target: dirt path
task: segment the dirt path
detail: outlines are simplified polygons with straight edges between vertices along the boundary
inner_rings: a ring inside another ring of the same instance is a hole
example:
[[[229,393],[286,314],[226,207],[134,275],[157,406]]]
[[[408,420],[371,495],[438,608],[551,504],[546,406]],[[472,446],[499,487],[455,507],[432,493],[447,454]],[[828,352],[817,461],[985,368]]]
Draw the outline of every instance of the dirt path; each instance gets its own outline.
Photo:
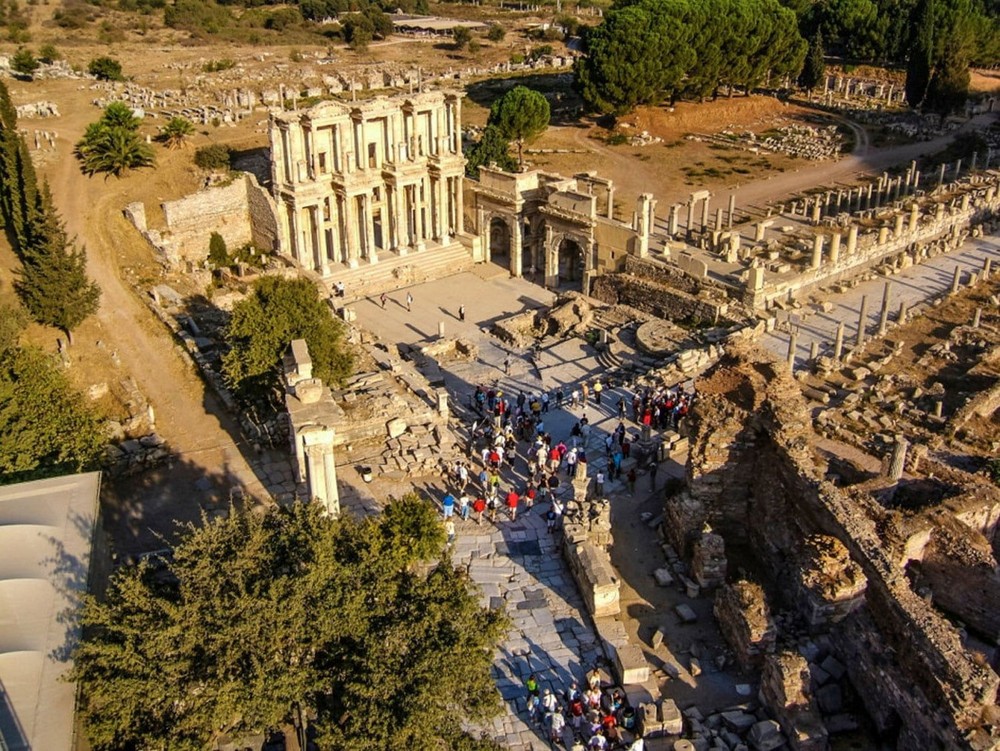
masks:
[[[132,537],[138,550],[161,546],[152,530],[170,529],[169,520],[197,520],[203,510],[227,499],[233,486],[256,495],[263,495],[263,486],[241,452],[248,447],[232,438],[240,434],[234,423],[177,348],[177,343],[122,279],[122,260],[149,250],[135,246],[145,244],[121,213],[137,180],[150,179],[141,173],[120,180],[85,177],[69,153],[69,145],[77,139],[85,124],[67,119],[60,123],[61,148],[67,153],[46,171],[55,203],[66,222],[67,230],[88,250],[88,271],[103,290],[96,323],[106,347],[116,352],[121,364],[121,376],[130,374],[155,410],[157,432],[166,440],[177,460],[171,469],[140,481],[116,483],[112,490],[123,513],[109,516],[127,524],[129,534],[114,536],[120,540]]]

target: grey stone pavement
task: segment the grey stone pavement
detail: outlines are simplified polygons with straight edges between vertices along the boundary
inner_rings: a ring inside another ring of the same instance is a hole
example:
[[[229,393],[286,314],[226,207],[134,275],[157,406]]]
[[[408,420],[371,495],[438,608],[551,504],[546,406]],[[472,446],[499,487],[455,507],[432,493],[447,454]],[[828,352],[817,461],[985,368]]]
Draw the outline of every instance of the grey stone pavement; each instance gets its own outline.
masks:
[[[812,343],[817,341],[820,355],[832,355],[838,324],[845,323],[844,353],[855,346],[863,296],[867,296],[866,334],[868,339],[878,330],[885,284],[891,280],[889,323],[897,321],[901,301],[905,303],[909,311],[916,305],[950,290],[957,265],[961,270],[961,285],[966,285],[972,272],[982,274],[984,258],[991,258],[992,274],[998,273],[1000,261],[1000,238],[992,235],[968,241],[958,251],[929,259],[891,276],[877,277],[838,294],[829,294],[823,298],[835,306],[827,313],[805,306],[799,310],[779,311],[776,330],[765,335],[762,343],[782,358],[787,357],[791,326],[798,331],[796,343],[796,365],[801,366],[809,357]]]
[[[497,653],[493,674],[508,710],[485,730],[506,748],[521,751],[550,748],[545,729],[531,725],[526,714],[524,680],[535,672],[542,687],[561,692],[573,679],[582,685],[585,674],[603,658],[594,628],[555,539],[546,529],[545,514],[550,504],[541,504],[528,511],[522,506],[515,521],[501,510],[495,523],[456,520],[457,534],[453,552],[456,563],[468,564],[471,577],[482,587],[484,605],[506,606],[514,626]],[[476,274],[466,273],[414,287],[413,312],[406,312],[404,290],[382,310],[375,299],[355,303],[359,324],[380,337],[385,344],[436,340],[439,321],[445,321],[446,336],[463,336],[476,341],[480,348],[477,360],[441,363],[456,418],[468,420],[473,415],[467,404],[476,384],[495,385],[515,398],[519,389],[530,395],[565,384],[567,397],[575,384],[600,376],[602,369],[591,350],[580,340],[561,341],[540,352],[537,369],[524,351],[506,349],[482,332],[493,321],[531,306],[548,305],[555,295],[525,280],[502,278],[486,281]],[[607,388],[601,405],[553,408],[543,416],[546,430],[556,439],[570,441],[570,430],[585,413],[592,426],[585,440],[591,475],[607,466],[603,437],[618,424],[615,404],[624,391]],[[521,445],[513,466],[504,461],[501,489],[522,488],[527,466]],[[605,483],[608,496],[621,489],[622,481]],[[469,457],[474,477],[481,469],[479,456]],[[467,321],[457,321],[458,304],[466,304]],[[502,362],[511,351],[511,373],[505,375]],[[567,496],[571,491],[567,477],[557,492]],[[444,493],[443,486],[429,489],[437,501]],[[664,471],[658,479],[661,484],[667,479]],[[572,739],[567,728],[566,748]]]

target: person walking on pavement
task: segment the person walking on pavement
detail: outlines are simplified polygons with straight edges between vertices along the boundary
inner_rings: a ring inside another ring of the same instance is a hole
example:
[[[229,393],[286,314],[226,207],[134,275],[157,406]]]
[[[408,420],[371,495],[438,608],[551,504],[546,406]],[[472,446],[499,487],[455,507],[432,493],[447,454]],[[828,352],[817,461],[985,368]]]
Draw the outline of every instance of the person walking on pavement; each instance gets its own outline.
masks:
[[[486,507],[486,501],[480,494],[473,503],[472,506],[477,515],[476,521],[477,525],[481,525],[483,513]]]
[[[444,528],[447,535],[447,544],[451,546],[454,542],[456,537],[456,529],[454,520],[452,518],[448,518],[444,524]]]
[[[586,407],[588,403],[589,392],[590,390],[588,384],[584,382],[581,386],[582,402],[582,406]]]
[[[407,309],[408,313],[412,311],[412,304],[414,299],[411,293],[407,291],[406,299]]]
[[[656,477],[658,468],[658,464],[654,461],[651,465],[650,470],[650,484],[651,490],[656,490]]]
[[[505,375],[509,375],[511,362],[510,355],[508,354],[504,357],[503,366]]]
[[[603,386],[599,378],[594,383],[593,389],[595,397],[595,401],[598,406],[602,404],[602,396]]]
[[[443,515],[445,519],[449,519],[453,515],[455,504],[455,498],[450,492],[444,496],[442,503],[443,511]]]
[[[380,301],[381,307],[383,310],[386,308],[387,300],[388,299],[386,293],[383,292],[380,296]]]
[[[516,521],[518,506],[520,498],[518,493],[512,488],[506,496],[506,504],[512,521]]]
[[[459,316],[460,321],[466,321],[466,310],[464,304],[461,304],[458,310]]]
[[[597,498],[602,498],[604,494],[604,486],[605,476],[603,471],[598,471],[595,477],[595,493]]]

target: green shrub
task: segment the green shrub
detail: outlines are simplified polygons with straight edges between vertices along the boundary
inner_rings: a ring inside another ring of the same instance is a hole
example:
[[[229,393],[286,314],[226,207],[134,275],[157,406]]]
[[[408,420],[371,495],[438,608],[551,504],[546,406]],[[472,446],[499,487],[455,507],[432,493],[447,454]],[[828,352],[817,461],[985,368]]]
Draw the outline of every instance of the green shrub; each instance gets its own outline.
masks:
[[[197,149],[194,154],[194,162],[199,168],[207,170],[225,170],[230,168],[231,149],[226,144],[213,144],[208,146],[202,147]]]
[[[88,65],[88,73],[94,76],[100,80],[109,81],[124,81],[121,63],[115,59],[108,56],[102,56],[97,58],[92,59]]]

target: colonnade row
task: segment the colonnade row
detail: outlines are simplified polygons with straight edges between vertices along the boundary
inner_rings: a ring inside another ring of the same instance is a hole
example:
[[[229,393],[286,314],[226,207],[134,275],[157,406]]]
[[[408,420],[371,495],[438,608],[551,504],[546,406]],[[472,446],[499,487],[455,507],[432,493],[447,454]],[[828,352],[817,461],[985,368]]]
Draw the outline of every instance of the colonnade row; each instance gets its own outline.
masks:
[[[377,263],[379,251],[389,250],[404,255],[411,250],[422,250],[428,240],[446,244],[462,231],[463,196],[461,176],[437,176],[425,174],[411,183],[388,183],[360,191],[335,190],[320,198],[308,202],[302,197],[293,196],[282,201],[281,220],[282,245],[299,265],[324,275],[331,274],[334,263],[355,267],[362,261]]]
[[[325,103],[306,112],[273,114],[270,128],[274,186],[288,186],[324,179],[324,175],[348,175],[360,172],[379,171],[388,166],[400,167],[427,157],[440,159],[461,158],[461,98],[457,95],[437,94],[423,94],[420,101],[375,100],[351,108],[341,103]]]

